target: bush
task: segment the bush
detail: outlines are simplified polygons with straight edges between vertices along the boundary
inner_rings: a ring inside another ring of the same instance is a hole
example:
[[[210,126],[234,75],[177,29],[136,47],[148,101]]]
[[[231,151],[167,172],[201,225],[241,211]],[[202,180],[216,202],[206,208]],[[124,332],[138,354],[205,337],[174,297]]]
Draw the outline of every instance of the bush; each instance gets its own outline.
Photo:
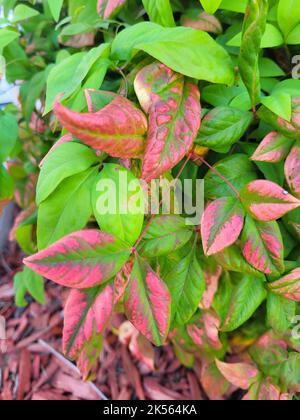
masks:
[[[300,5],[291,0],[224,0],[202,1],[102,0],[42,0],[34,5],[14,0],[4,0],[5,27],[0,30],[0,41],[7,80],[12,83],[22,80],[19,107],[7,106],[0,114],[1,146],[0,201],[2,206],[14,196],[21,210],[12,235],[27,255],[24,271],[15,278],[17,303],[23,306],[27,291],[43,303],[42,276],[71,289],[65,309],[64,352],[70,359],[76,359],[85,379],[92,378],[101,349],[102,338],[114,311],[124,313],[139,332],[157,347],[170,343],[182,364],[190,368],[197,359],[202,360],[203,376],[210,384],[206,390],[211,398],[230,389],[230,383],[247,391],[245,399],[292,399],[300,392],[299,319],[300,281],[299,251],[300,229],[300,85],[299,77]],[[180,200],[187,195],[185,190],[167,193],[153,180],[181,185],[190,180],[189,205],[199,215],[202,177],[205,185],[205,210],[197,222],[193,213],[180,208]],[[144,212],[145,202],[156,197],[157,213]]]

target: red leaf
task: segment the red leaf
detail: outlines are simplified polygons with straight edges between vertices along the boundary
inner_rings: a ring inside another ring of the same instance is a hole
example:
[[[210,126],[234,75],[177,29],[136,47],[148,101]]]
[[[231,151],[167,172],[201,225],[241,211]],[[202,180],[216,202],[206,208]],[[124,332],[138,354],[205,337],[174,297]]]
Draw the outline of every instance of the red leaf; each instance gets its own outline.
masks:
[[[244,205],[254,218],[261,221],[270,221],[278,219],[285,215],[288,212],[299,207],[300,205],[300,201],[291,195],[280,186],[270,181],[264,180],[257,180],[249,183],[241,192],[241,198]]]
[[[216,200],[209,204],[205,210],[202,218],[201,227],[202,241],[205,254],[209,256],[217,253],[236,242],[240,234],[243,227],[244,217],[244,212],[238,200],[233,197],[224,197]]]
[[[265,137],[258,147],[255,152],[251,158],[254,161],[270,162],[275,163],[279,162],[286,158],[290,150],[293,143],[293,140],[285,137],[281,134],[274,131]]]
[[[220,350],[223,346],[219,338],[219,330],[221,322],[217,314],[212,311],[204,311],[201,316],[201,317],[195,324],[191,324],[187,326],[187,331],[189,335],[197,346],[204,350],[208,348],[212,348],[216,350]]]
[[[275,221],[271,222],[261,222],[253,220],[249,215],[246,219],[245,225],[242,236],[242,248],[243,254],[247,262],[260,271],[267,274],[283,272],[284,268],[284,250],[282,238],[279,226]]]
[[[144,150],[144,136],[147,131],[147,121],[143,113],[132,103],[127,99],[121,96],[117,96],[111,102],[99,111],[92,113],[78,113],[70,110],[65,107],[56,100],[54,107],[54,111],[61,124],[72,134],[86,144],[95,149],[109,154],[114,157],[130,158],[135,157],[141,157]]]
[[[231,383],[241,389],[248,390],[253,383],[258,379],[259,372],[255,366],[245,363],[236,363],[232,364],[226,363],[216,360],[217,367],[225,378]]]
[[[130,280],[125,293],[125,312],[127,317],[138,330],[155,345],[162,345],[166,338],[169,329],[171,306],[171,299],[169,291],[167,287],[164,283],[144,260],[138,258],[134,265]]]
[[[285,165],[285,173],[286,179],[290,188],[294,194],[298,197],[300,197],[300,147],[297,143],[292,149],[286,160]]]
[[[148,181],[158,177],[175,166],[186,154],[190,149],[200,127],[201,116],[200,95],[199,91],[196,85],[188,81],[181,75],[174,72],[163,64],[155,63],[145,67],[139,72],[135,81],[135,87],[136,93],[144,110],[149,113],[149,129],[142,171],[142,178]]]
[[[91,288],[112,278],[126,262],[130,255],[130,251],[122,241],[109,234],[104,233],[97,230],[86,230],[73,233],[63,238],[46,249],[25,259],[23,263],[34,271],[59,284],[68,287],[80,289]]]
[[[77,365],[83,376],[84,380],[92,380],[102,348],[103,332],[112,314],[113,306],[113,297],[112,286],[109,285],[102,289],[99,294],[99,290],[91,289],[86,292],[75,290],[71,291],[65,306],[65,312],[63,336],[63,350],[66,356],[74,360],[77,359]]]
[[[294,300],[292,301],[300,302],[300,268],[296,268],[288,274],[278,280],[274,282],[269,284],[269,289],[274,293],[283,296],[287,299]]]
[[[98,0],[98,7],[97,5],[98,12],[100,16],[103,20],[106,20],[111,18],[116,15],[119,11],[125,4],[127,0]]]

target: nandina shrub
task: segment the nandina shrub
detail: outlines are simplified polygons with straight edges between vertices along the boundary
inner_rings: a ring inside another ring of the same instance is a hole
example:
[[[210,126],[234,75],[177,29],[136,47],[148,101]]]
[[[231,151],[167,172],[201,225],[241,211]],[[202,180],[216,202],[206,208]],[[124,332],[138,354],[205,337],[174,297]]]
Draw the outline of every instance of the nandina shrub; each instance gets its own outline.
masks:
[[[190,367],[201,360],[200,379],[209,398],[222,398],[235,388],[245,389],[245,399],[293,399],[300,392],[299,319],[300,282],[299,251],[300,229],[300,83],[298,79],[297,51],[300,38],[300,5],[292,0],[206,1],[154,1],[80,0],[50,1],[29,9],[20,3],[14,8],[13,22],[25,21],[20,29],[30,51],[29,33],[38,21],[61,20],[53,34],[63,51],[52,52],[45,66],[46,99],[42,95],[44,84],[36,96],[41,98],[44,117],[61,136],[42,161],[36,190],[37,220],[37,251],[23,260],[26,266],[16,282],[21,297],[44,277],[70,289],[65,309],[63,345],[66,356],[76,361],[86,379],[92,377],[97,365],[104,335],[114,312],[123,312],[142,337],[155,346],[171,344],[183,365]],[[178,196],[173,195],[167,212],[162,208],[164,193],[158,199],[158,214],[147,214],[131,205],[145,201],[145,190],[154,198],[153,180],[192,180],[196,194],[196,180],[205,180],[205,209],[198,223],[188,224],[189,214],[178,210]],[[31,212],[22,214],[20,227],[35,226]],[[11,43],[15,41],[4,41],[4,57],[9,60]],[[8,27],[2,36],[15,38],[16,28]],[[113,210],[103,211],[114,199],[120,198]],[[29,95],[34,83],[31,79],[27,86]]]

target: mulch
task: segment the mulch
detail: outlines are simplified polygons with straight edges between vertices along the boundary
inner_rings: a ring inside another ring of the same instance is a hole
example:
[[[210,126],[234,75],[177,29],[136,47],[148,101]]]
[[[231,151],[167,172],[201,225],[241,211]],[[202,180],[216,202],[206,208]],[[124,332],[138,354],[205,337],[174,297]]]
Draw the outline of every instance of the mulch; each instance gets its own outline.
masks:
[[[193,371],[182,367],[174,355],[172,348],[168,346],[158,349],[148,345],[139,352],[136,344],[134,332],[121,315],[116,315],[112,323],[112,330],[106,334],[103,351],[97,372],[97,378],[92,382],[83,382],[75,365],[66,359],[61,353],[62,343],[63,308],[68,291],[50,282],[46,282],[46,305],[42,306],[31,300],[26,308],[17,308],[14,303],[13,276],[22,266],[22,256],[16,244],[10,243],[4,255],[0,255],[0,315],[6,319],[7,341],[0,344],[5,347],[5,353],[0,354],[0,400],[99,400],[103,399],[122,400],[201,400],[207,398],[199,381],[199,365]],[[118,336],[115,331],[123,331]]]

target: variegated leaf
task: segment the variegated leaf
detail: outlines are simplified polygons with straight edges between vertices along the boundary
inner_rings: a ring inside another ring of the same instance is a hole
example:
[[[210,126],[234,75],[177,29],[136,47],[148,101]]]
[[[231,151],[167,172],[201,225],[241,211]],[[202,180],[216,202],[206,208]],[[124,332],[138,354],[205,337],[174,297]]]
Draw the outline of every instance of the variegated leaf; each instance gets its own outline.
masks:
[[[200,12],[199,14],[195,15],[193,13],[185,15],[181,20],[182,26],[189,27],[200,30],[208,32],[217,34],[221,34],[223,31],[222,25],[220,21],[213,15],[209,14],[205,12]]]
[[[203,311],[200,318],[198,319],[196,323],[187,326],[187,331],[189,335],[193,341],[199,348],[203,350],[207,350],[212,348],[215,350],[222,350],[223,345],[219,337],[219,330],[221,322],[219,317],[214,311],[208,310],[210,311]]]
[[[284,160],[287,156],[293,144],[293,140],[288,138],[277,132],[273,131],[266,136],[262,141],[251,158],[254,161],[269,162],[276,163]]]
[[[296,196],[300,198],[300,145],[297,143],[292,149],[286,160],[285,165],[285,176],[289,186],[291,190]]]
[[[255,219],[266,222],[278,219],[285,215],[286,213],[299,207],[300,205],[300,200],[291,195],[280,186],[268,180],[257,180],[249,183],[241,192],[241,198],[242,202],[245,207]]]
[[[237,387],[246,390],[248,390],[251,385],[259,379],[259,372],[257,368],[253,365],[246,363],[226,363],[216,360],[217,367],[225,378],[231,383]]]
[[[260,271],[267,274],[283,272],[284,268],[284,250],[282,238],[279,226],[276,221],[268,222],[262,222],[254,220],[249,216],[247,215],[241,239],[242,243],[242,248],[243,254],[248,263]]]
[[[283,296],[287,299],[295,301],[300,303],[300,268],[296,268],[288,274],[276,281],[268,285],[270,290],[274,293]]]
[[[46,249],[32,256],[25,258],[24,263],[34,271],[59,284],[68,287],[80,289],[91,288],[112,278],[119,271],[129,258],[131,252],[123,242],[112,235],[96,230],[86,230],[73,233],[63,238]]]
[[[208,256],[215,254],[221,251],[236,242],[242,230],[244,221],[244,211],[236,197],[224,197],[216,200],[210,203],[205,210],[202,218],[201,227],[202,241],[205,254]]]
[[[148,127],[146,118],[142,112],[131,102],[127,99],[121,96],[117,96],[111,102],[99,111],[86,113],[78,113],[66,108],[56,100],[54,107],[54,111],[61,124],[72,134],[84,143],[97,150],[108,153],[114,157],[130,158],[135,157],[141,157],[144,150],[145,135]]]
[[[102,334],[112,314],[113,304],[113,290],[112,285],[108,285],[99,290],[99,288],[91,289],[87,291],[71,290],[65,306],[64,313],[63,346],[63,350],[67,357],[74,360],[78,358],[78,364],[84,377],[87,378],[98,358],[102,347]]]
[[[173,71],[164,65],[157,62],[146,67],[139,72],[135,80],[135,91],[144,110],[149,113],[149,129],[144,158],[142,172],[142,178],[148,181],[158,177],[175,166],[186,154],[190,149],[200,127],[201,112],[200,99],[200,94],[197,86],[183,76]]]
[[[169,328],[171,311],[171,298],[168,288],[146,262],[138,257],[134,265],[129,282],[126,289],[124,301],[125,307],[125,312],[128,318],[137,329],[154,344],[158,346],[163,344],[167,336]]]
[[[122,7],[126,4],[127,0],[98,0],[98,7],[97,5],[98,12],[101,18],[105,20],[110,19],[116,15],[118,14]]]

